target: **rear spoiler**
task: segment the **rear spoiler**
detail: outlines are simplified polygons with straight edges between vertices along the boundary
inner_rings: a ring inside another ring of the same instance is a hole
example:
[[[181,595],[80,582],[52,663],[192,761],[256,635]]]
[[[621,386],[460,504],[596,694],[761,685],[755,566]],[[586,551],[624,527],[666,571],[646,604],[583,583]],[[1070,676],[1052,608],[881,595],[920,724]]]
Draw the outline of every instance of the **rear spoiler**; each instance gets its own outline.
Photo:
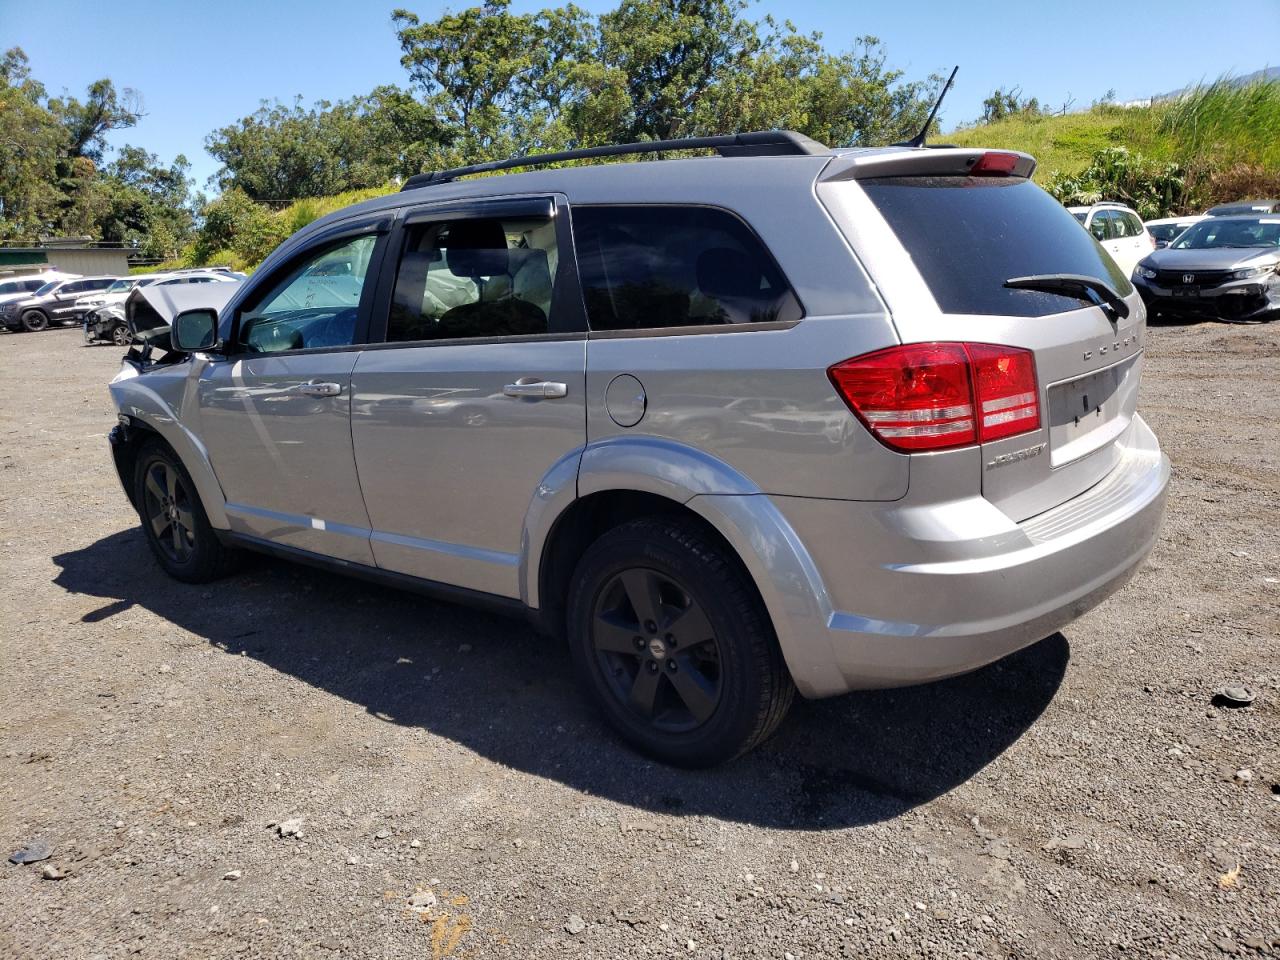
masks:
[[[837,155],[824,167],[818,182],[828,182],[891,176],[967,176],[972,175],[1030,177],[1036,168],[1036,160],[1028,154],[1012,151],[950,147],[922,148],[902,147],[883,149],[854,150]]]

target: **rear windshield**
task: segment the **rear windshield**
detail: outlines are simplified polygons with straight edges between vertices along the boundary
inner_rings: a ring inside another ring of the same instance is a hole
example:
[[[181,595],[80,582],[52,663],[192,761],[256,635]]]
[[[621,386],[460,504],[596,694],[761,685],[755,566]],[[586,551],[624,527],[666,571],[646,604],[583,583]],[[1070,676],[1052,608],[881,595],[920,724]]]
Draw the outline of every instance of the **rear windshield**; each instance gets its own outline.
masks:
[[[1004,288],[1007,279],[1042,274],[1078,274],[1106,281],[1122,296],[1133,290],[1124,273],[1071,213],[1031,181],[1018,178],[942,177],[905,177],[862,180],[861,185],[900,239],[944,312],[1020,316],[1041,316],[1091,306],[1074,296]]]

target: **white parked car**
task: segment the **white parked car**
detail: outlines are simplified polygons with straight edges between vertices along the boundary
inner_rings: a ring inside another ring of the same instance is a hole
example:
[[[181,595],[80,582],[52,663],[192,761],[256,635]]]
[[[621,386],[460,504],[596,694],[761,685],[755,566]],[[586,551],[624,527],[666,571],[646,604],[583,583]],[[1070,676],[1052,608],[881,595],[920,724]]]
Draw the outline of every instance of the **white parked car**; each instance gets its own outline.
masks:
[[[1076,218],[1098,241],[1127,276],[1131,276],[1134,269],[1140,260],[1156,249],[1155,241],[1145,228],[1141,219],[1135,211],[1121,203],[1105,202],[1087,206],[1073,206],[1067,208]]]
[[[1201,214],[1157,219],[1146,221],[1144,225],[1155,242],[1157,248],[1163,248],[1171,244],[1173,240],[1189,227],[1205,219],[1208,215]]]

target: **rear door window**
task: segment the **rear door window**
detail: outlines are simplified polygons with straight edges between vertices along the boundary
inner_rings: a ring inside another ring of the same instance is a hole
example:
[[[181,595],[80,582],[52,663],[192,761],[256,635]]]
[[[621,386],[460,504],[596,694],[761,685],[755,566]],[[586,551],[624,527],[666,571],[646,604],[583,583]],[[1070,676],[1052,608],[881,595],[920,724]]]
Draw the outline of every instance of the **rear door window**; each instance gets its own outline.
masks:
[[[798,320],[804,314],[798,299],[763,244],[742,220],[725,210],[703,207],[666,205],[578,206],[572,213],[579,274],[590,327],[594,330],[636,330],[711,325],[725,325]]]
[[[1088,307],[1076,297],[1003,287],[1005,280],[1022,276],[1069,273],[1102,279],[1124,296],[1133,290],[1123,271],[1063,206],[1028,179],[957,177],[876,178],[858,181],[908,251],[942,311],[952,313],[1039,316]]]

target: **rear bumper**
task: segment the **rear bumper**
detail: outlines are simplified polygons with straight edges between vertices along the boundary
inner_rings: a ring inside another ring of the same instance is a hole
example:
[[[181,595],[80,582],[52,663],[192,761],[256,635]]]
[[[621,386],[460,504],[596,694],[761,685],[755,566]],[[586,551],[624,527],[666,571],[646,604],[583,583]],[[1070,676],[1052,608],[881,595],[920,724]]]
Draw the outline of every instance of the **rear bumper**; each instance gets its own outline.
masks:
[[[827,597],[816,605],[827,615],[819,630],[809,617],[793,621],[773,613],[780,639],[802,694],[821,697],[854,689],[898,686],[925,682],[973,670],[1050,635],[1115,592],[1135,573],[1154,545],[1163,515],[1170,467],[1149,427],[1137,416],[1125,436],[1121,461],[1101,482],[1071,500],[1039,516],[1017,524],[980,496],[929,507],[774,498],[799,540],[809,551]]]

